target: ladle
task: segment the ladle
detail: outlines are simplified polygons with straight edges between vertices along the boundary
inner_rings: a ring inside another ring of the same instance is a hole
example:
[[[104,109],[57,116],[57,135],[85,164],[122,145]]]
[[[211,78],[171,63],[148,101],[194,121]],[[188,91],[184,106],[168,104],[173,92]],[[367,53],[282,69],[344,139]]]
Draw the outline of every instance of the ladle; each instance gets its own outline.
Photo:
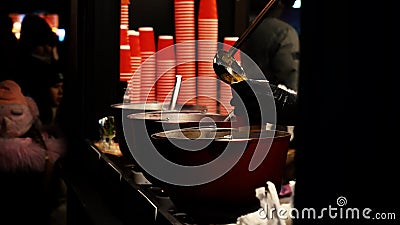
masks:
[[[262,11],[258,14],[251,24],[228,51],[228,52],[223,50],[219,50],[215,56],[213,62],[213,67],[216,74],[221,80],[230,85],[247,79],[242,67],[236,60],[234,57],[234,55],[237,51],[248,38],[249,36],[257,27],[262,21],[263,18],[266,13],[272,6],[277,0],[270,0],[265,6]]]

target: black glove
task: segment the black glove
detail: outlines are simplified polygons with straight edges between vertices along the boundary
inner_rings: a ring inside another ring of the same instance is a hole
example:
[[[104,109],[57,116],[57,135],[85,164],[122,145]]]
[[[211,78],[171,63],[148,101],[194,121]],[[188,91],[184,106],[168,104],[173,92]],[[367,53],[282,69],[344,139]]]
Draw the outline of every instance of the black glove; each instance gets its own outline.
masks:
[[[266,82],[249,79],[231,85],[232,89],[232,96],[231,105],[235,107],[234,111],[236,116],[242,117],[247,117],[250,125],[259,125],[267,123],[282,125],[295,125],[297,114],[297,95],[280,88],[267,82]]]

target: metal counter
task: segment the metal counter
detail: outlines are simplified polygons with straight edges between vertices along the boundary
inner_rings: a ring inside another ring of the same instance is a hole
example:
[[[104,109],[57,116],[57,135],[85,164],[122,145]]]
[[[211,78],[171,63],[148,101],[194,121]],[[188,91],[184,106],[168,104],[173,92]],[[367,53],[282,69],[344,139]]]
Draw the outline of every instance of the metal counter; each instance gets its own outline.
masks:
[[[134,179],[134,164],[128,162],[126,158],[102,152],[90,141],[86,141],[86,148],[79,152],[79,158],[74,161],[65,172],[65,180],[68,188],[67,223],[72,225],[89,224],[97,225],[140,224],[158,224],[162,225],[172,224],[176,225],[195,224],[184,212],[177,211],[168,197],[156,194],[159,188],[154,186],[150,183],[146,184],[137,184]]]

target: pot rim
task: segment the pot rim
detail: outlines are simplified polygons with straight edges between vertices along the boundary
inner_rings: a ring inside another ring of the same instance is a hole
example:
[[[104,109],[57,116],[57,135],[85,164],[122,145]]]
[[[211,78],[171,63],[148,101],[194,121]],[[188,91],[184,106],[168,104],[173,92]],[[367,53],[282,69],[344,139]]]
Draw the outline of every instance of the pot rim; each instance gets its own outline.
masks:
[[[275,135],[273,136],[259,137],[237,138],[232,139],[231,137],[211,138],[198,138],[176,137],[168,137],[168,133],[172,133],[179,132],[194,130],[202,130],[206,129],[211,130],[238,130],[241,128],[230,128],[208,127],[191,127],[189,128],[175,129],[151,134],[151,138],[158,140],[166,139],[179,140],[177,141],[184,140],[208,140],[221,141],[238,142],[256,140],[271,140],[278,141],[288,139],[290,139],[291,134],[289,132],[280,130],[269,130],[253,129],[249,130],[249,132],[266,133],[272,133]]]

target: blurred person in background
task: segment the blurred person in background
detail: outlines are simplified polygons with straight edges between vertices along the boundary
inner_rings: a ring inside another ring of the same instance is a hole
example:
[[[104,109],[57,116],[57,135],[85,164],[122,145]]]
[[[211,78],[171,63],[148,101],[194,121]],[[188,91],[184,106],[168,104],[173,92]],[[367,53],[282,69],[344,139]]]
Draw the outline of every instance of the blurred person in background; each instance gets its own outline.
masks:
[[[25,95],[32,97],[37,103],[40,113],[40,119],[43,124],[49,128],[54,128],[54,131],[60,131],[57,126],[57,114],[63,95],[63,88],[64,76],[63,69],[59,61],[59,57],[57,49],[57,45],[59,44],[58,37],[52,30],[50,26],[45,19],[35,14],[26,14],[21,24],[21,32],[19,42],[18,69],[16,81],[20,86]]]
[[[54,133],[54,135],[61,135],[59,120],[59,114],[61,103],[62,105],[64,82],[64,74],[55,65],[51,65],[50,69],[43,72],[41,81],[37,83],[37,86],[31,90],[30,95],[33,99],[34,98],[38,106],[40,114],[40,119],[42,123],[48,130],[52,130]]]
[[[21,29],[19,42],[18,65],[18,70],[16,80],[21,87],[25,94],[30,96],[33,91],[39,86],[46,74],[50,73],[55,70],[61,70],[59,62],[59,56],[57,51],[58,39],[57,35],[52,30],[50,26],[45,19],[35,14],[26,14],[21,24]]]
[[[43,129],[45,129],[48,135],[54,138],[61,138],[66,139],[64,129],[58,124],[58,114],[63,96],[63,87],[64,77],[63,70],[57,48],[59,43],[58,36],[52,31],[51,27],[45,19],[36,14],[26,14],[22,21],[18,49],[17,73],[14,80],[19,84],[24,95],[30,97],[36,102],[39,112],[39,120]],[[59,197],[57,195],[58,207],[51,212],[57,215],[55,221],[65,222],[65,220],[59,218],[65,216],[66,200],[66,186],[62,178],[59,179],[60,187]],[[69,150],[68,141],[65,141],[63,147]],[[62,165],[64,161],[64,157],[58,165]]]
[[[276,0],[264,17],[261,22],[243,45],[241,51],[245,53],[256,63],[263,73],[265,77],[251,77],[251,74],[258,74],[251,71],[251,69],[252,62],[247,62],[245,56],[242,63],[245,68],[248,76],[253,79],[267,79],[271,84],[284,86],[284,87],[297,92],[298,88],[299,73],[300,45],[299,36],[295,28],[287,22],[283,21],[280,17],[284,10],[290,10],[296,0]],[[249,22],[252,22],[270,0],[250,0],[249,5]]]

